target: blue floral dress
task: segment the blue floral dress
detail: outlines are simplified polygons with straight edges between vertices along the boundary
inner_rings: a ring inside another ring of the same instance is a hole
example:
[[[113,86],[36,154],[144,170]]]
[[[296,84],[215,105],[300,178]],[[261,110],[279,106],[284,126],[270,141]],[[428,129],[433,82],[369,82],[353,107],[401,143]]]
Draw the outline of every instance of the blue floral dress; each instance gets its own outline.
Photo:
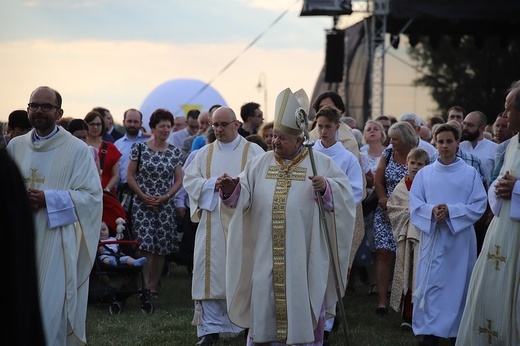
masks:
[[[167,255],[179,251],[180,238],[175,220],[174,205],[173,197],[166,203],[161,204],[157,209],[150,209],[134,194],[132,209],[132,224],[134,237],[140,244],[140,249],[158,255]],[[164,152],[153,151],[145,142],[132,145],[130,156],[130,160],[139,161],[139,171],[135,175],[136,181],[143,193],[154,196],[166,195],[173,184],[175,167],[181,164],[181,151],[170,143]],[[141,152],[140,161],[138,159],[140,147]]]
[[[385,211],[378,205],[375,211],[374,222],[374,231],[375,249],[386,249],[395,252],[396,250],[396,243],[390,222],[385,220]],[[385,171],[385,177],[386,195],[389,197],[399,182],[408,172],[406,164],[400,164],[395,161],[393,155],[393,148],[387,148],[383,151],[382,156],[386,161],[387,163]]]

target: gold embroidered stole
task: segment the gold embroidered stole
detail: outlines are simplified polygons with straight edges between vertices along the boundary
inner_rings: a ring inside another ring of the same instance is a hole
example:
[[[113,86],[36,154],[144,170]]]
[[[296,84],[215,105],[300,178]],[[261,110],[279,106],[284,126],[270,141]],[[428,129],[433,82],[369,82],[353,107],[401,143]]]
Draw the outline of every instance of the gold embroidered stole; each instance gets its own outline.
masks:
[[[304,148],[294,159],[287,163],[275,154],[276,166],[270,166],[266,175],[266,179],[277,179],[273,200],[272,217],[272,241],[273,263],[273,276],[275,304],[277,327],[277,336],[280,341],[286,340],[288,323],[287,318],[286,283],[285,248],[286,212],[287,197],[290,189],[292,180],[304,181],[307,176],[307,168],[297,166],[308,156],[308,149]]]
[[[206,232],[205,255],[205,285],[204,292],[205,298],[210,298],[210,291],[211,259],[211,234],[212,212],[207,210],[206,211],[207,216],[206,223]],[[208,145],[210,145],[206,159],[206,179],[211,179],[211,167],[214,149],[215,147],[215,142]],[[241,167],[240,171],[242,171],[247,163],[248,153],[251,142],[248,141],[245,145],[242,154]]]

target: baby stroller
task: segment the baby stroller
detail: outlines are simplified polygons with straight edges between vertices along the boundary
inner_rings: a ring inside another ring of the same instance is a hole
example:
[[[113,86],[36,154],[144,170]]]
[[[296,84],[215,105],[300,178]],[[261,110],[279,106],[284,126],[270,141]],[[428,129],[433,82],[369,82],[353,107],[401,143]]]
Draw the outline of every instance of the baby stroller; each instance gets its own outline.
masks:
[[[154,307],[150,300],[149,292],[144,288],[144,277],[142,271],[142,267],[119,264],[115,266],[105,264],[100,260],[97,257],[90,275],[89,303],[109,303],[109,314],[120,314],[126,304],[126,300],[134,294],[138,294],[141,302],[141,311],[144,313],[153,313]],[[112,254],[117,258],[126,255],[136,258],[140,243],[131,240],[131,230],[126,218],[126,213],[121,205],[115,196],[109,192],[105,191],[103,197],[103,215],[102,219],[107,225],[111,236],[118,240],[100,241],[99,245],[109,250],[108,244],[119,244],[119,250]]]

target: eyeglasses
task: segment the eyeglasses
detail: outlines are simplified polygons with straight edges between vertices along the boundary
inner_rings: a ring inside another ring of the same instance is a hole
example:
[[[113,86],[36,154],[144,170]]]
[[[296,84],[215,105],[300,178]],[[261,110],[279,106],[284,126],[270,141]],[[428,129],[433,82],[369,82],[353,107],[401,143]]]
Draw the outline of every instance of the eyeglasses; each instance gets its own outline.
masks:
[[[103,125],[100,123],[88,123],[88,126],[93,127],[100,127]]]
[[[32,102],[28,104],[29,109],[32,111],[37,111],[39,107],[43,112],[47,112],[49,111],[53,108],[59,109],[60,108],[56,106],[49,103],[40,104]]]
[[[219,127],[224,128],[233,123],[235,122],[233,120],[232,122],[228,122],[214,123],[210,125],[214,128],[218,128]]]

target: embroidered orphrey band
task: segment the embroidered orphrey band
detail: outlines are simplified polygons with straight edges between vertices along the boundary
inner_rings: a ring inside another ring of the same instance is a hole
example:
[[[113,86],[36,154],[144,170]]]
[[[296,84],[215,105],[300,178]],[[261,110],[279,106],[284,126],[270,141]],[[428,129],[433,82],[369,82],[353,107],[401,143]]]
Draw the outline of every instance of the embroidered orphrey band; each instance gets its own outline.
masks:
[[[211,286],[210,288],[211,270],[211,220],[212,212],[207,210],[206,211],[207,216],[206,223],[205,251],[205,275],[204,294],[205,298],[210,298]],[[213,155],[214,147],[214,143],[212,143],[209,148],[207,157],[206,158],[206,179],[211,178],[211,164]]]
[[[210,298],[211,290],[210,282],[211,276],[211,225],[212,211],[206,211],[207,216],[206,223],[206,229],[205,252],[205,275],[204,292],[205,298]],[[206,159],[206,179],[211,179],[211,166],[215,144],[214,142],[209,146],[208,153]],[[241,167],[241,171],[243,170],[248,160],[248,153],[250,145],[250,142],[247,142],[244,148],[242,155]]]
[[[266,179],[277,179],[273,200],[272,217],[272,242],[273,264],[273,277],[277,331],[277,338],[281,341],[287,340],[287,326],[288,328],[287,315],[286,286],[285,246],[286,210],[287,198],[292,180],[305,181],[307,174],[307,169],[303,167],[296,167],[308,154],[306,147],[300,154],[287,165],[284,160],[280,159],[275,156],[277,164],[276,166],[270,166],[266,175]]]

